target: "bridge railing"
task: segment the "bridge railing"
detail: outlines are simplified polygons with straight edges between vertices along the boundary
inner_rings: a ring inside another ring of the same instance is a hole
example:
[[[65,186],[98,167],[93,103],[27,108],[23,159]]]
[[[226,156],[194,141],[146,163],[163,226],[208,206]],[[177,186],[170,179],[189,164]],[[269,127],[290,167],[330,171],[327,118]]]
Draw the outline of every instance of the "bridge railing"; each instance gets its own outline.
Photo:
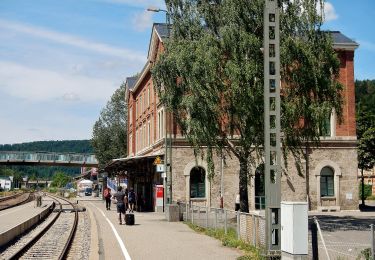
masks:
[[[98,163],[98,162],[94,155],[88,154],[63,153],[59,153],[37,152],[33,152],[11,151],[0,151],[0,161],[41,161],[52,162],[50,161],[57,162],[67,162],[78,163],[82,162],[89,163]]]

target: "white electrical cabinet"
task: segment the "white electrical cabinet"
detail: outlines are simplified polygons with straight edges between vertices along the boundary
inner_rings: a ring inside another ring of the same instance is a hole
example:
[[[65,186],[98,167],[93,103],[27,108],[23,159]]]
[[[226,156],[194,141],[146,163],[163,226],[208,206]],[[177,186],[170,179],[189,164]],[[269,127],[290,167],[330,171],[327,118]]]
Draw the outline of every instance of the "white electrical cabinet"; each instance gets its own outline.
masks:
[[[307,202],[294,202],[282,201],[281,204],[281,251],[294,255],[308,255],[308,207]]]

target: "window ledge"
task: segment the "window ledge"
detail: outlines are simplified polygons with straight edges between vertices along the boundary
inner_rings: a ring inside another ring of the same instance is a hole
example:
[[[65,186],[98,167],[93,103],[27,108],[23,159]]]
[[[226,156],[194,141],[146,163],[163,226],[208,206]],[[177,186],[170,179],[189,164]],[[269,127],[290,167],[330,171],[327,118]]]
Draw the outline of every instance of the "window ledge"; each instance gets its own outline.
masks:
[[[204,201],[208,200],[204,197],[205,198],[190,198],[191,201]]]
[[[320,198],[323,200],[334,200],[337,198],[334,196],[325,196]]]

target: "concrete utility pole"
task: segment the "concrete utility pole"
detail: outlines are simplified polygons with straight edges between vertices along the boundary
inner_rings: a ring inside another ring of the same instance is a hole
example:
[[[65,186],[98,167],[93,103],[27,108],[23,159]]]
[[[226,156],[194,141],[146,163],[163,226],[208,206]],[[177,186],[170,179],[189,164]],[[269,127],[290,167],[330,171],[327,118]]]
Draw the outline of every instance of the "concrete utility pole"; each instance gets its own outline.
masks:
[[[264,145],[265,161],[265,186],[266,208],[266,249],[268,254],[272,254],[281,250],[280,235],[281,231],[280,226],[280,217],[281,185],[280,181],[281,177],[281,146],[280,135],[281,131],[280,126],[280,68],[279,23],[279,9],[277,0],[265,0],[264,17],[264,107],[265,141]]]

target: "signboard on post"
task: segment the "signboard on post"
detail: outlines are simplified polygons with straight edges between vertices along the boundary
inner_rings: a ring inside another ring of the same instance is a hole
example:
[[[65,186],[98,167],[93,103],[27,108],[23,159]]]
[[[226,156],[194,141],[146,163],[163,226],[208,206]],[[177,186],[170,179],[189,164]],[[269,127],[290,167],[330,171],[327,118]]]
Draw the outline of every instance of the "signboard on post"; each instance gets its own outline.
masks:
[[[156,164],[156,172],[159,173],[165,172],[165,168],[164,164]]]

